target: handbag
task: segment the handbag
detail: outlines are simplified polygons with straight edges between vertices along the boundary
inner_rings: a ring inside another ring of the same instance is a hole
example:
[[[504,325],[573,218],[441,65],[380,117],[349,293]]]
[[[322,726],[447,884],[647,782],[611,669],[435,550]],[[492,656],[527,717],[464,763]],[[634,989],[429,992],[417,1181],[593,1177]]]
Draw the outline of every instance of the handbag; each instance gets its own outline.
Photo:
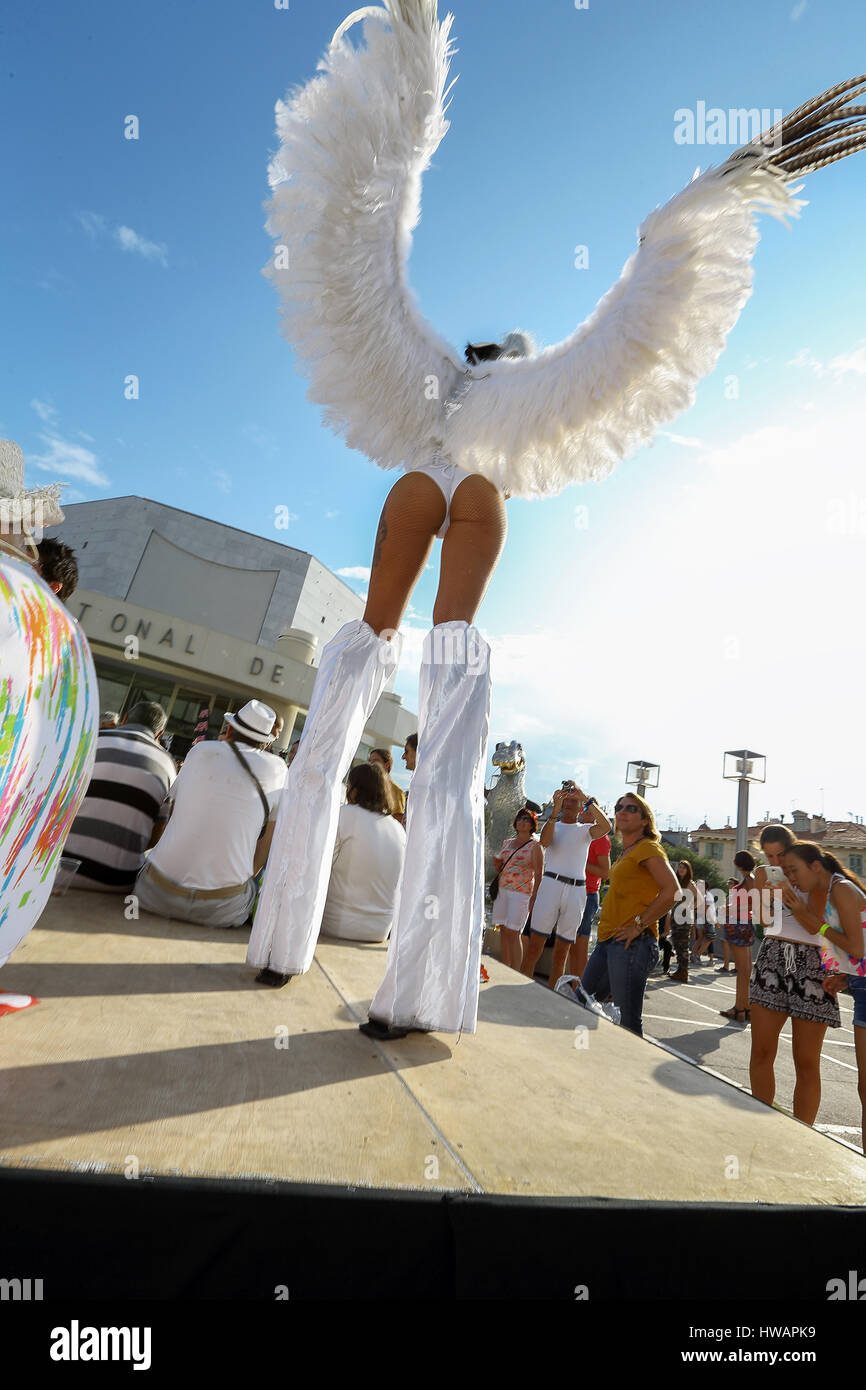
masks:
[[[241,765],[253,780],[261,800],[264,812],[264,822],[258,837],[260,841],[266,830],[270,813],[270,807],[260,782],[251,768],[243,758],[239,750],[233,742],[229,740],[228,743]]]
[[[503,872],[511,858],[524,846],[518,846],[509,856],[508,860],[506,860],[502,867],[494,876],[490,883],[488,890],[488,894],[490,902],[495,902],[498,895],[500,874]]]

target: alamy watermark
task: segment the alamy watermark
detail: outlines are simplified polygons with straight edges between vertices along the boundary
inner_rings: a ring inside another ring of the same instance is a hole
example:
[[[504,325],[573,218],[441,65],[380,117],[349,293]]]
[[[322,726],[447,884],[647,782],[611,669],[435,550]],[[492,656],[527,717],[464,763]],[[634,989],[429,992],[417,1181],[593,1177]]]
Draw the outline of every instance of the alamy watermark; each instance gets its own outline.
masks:
[[[25,497],[0,499],[0,535],[22,536],[28,533],[37,543],[43,540],[45,507],[43,502],[38,498]]]
[[[769,149],[780,149],[782,144],[782,131],[773,129],[783,120],[783,108],[737,108],[725,109],[707,106],[703,100],[699,100],[694,108],[678,108],[674,114],[674,142],[683,145],[727,145],[742,146],[757,142]]]
[[[722,889],[707,889],[704,880],[695,880],[695,887],[699,889],[698,900],[695,907],[692,893],[688,893],[671,910],[673,924],[680,926],[694,924],[702,927],[708,923],[733,926],[751,921],[773,927],[779,919],[783,906],[782,891],[778,888],[750,889],[734,889],[728,894]],[[713,911],[708,911],[708,903]]]

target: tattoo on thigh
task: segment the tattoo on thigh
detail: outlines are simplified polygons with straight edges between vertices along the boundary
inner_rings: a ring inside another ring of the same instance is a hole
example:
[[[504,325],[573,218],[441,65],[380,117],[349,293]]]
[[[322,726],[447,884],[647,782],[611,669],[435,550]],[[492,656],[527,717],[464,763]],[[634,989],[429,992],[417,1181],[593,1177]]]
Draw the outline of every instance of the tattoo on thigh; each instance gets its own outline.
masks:
[[[380,520],[376,538],[372,562],[372,568],[376,567],[380,558],[381,548],[387,537],[387,524],[384,514]]]

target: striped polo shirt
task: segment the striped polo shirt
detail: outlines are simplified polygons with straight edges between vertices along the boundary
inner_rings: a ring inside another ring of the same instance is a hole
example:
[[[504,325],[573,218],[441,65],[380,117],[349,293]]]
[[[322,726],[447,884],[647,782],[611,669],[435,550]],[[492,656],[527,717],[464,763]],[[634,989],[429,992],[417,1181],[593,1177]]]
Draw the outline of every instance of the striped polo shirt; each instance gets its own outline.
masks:
[[[144,852],[150,842],[158,812],[177,774],[175,762],[147,728],[134,723],[99,732],[94,770],[87,794],[73,823],[62,853],[82,860],[72,886],[100,891],[131,891],[137,875],[144,863]]]

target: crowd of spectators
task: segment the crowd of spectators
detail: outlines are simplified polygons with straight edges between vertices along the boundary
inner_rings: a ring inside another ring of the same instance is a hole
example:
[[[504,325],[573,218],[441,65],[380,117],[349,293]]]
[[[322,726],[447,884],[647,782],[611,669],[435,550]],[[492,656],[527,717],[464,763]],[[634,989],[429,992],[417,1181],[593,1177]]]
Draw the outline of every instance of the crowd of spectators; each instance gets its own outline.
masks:
[[[154,702],[135,703],[122,720],[112,710],[102,713],[93,776],[66,843],[66,854],[79,860],[76,888],[134,895],[140,908],[154,914],[211,927],[238,927],[251,923],[270,849],[281,799],[299,740],[293,742],[285,759],[270,750],[284,729],[282,716],[261,701],[251,700],[235,713],[226,714],[223,730],[216,739],[196,738],[179,769],[161,741],[167,722],[164,707]],[[390,750],[379,748],[350,770],[340,817],[323,923],[325,934],[361,941],[384,942],[390,932],[405,849],[405,795],[389,775],[393,764]],[[417,741],[414,735],[403,753],[407,766],[413,765]]]

